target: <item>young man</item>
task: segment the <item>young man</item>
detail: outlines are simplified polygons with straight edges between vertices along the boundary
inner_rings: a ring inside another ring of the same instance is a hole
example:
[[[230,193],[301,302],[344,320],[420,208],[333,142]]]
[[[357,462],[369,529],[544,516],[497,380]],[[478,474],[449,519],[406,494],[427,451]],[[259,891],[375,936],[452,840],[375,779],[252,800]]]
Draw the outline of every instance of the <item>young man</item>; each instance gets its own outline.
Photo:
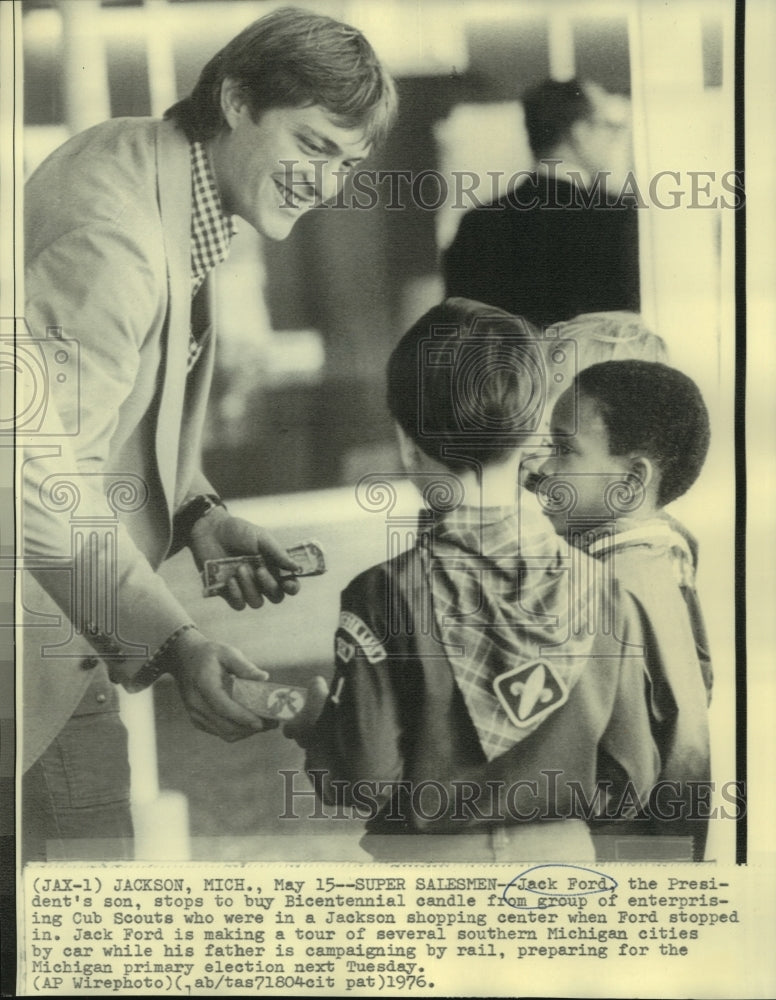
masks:
[[[529,493],[514,499],[521,446],[540,417],[543,387],[536,384],[539,348],[520,320],[480,304],[454,299],[432,309],[405,334],[388,361],[388,405],[397,425],[402,461],[430,507],[420,515],[415,544],[403,554],[360,575],[343,591],[334,678],[318,721],[312,728],[301,719],[285,729],[307,748],[306,766],[322,798],[354,806],[369,817],[363,847],[381,860],[593,860],[594,852],[585,818],[626,798],[635,811],[644,807],[657,774],[657,760],[644,693],[645,676],[635,609],[602,579],[595,563],[545,530]],[[314,691],[304,719],[315,717]]]
[[[257,553],[265,557],[266,570],[240,572],[225,597],[236,610],[297,593],[298,583],[279,576],[294,569],[283,551],[261,528],[229,515],[199,467],[200,442],[212,372],[215,341],[210,326],[210,274],[228,254],[233,214],[241,217],[267,237],[282,240],[305,211],[335,194],[337,184],[385,133],[395,113],[395,88],[368,43],[356,29],[308,11],[281,8],[250,25],[207,64],[191,96],[170,109],[164,121],[143,118],[111,120],[71,139],[41,165],[26,186],[26,320],[36,341],[64,337],[56,356],[70,358],[59,379],[52,377],[42,427],[24,443],[22,520],[25,558],[35,574],[24,574],[22,600],[28,612],[24,637],[24,701],[25,839],[31,857],[43,857],[47,838],[102,838],[116,854],[131,833],[125,732],[119,720],[112,680],[133,691],[145,687],[164,671],[173,672],[194,725],[231,741],[264,728],[260,720],[225,695],[223,675],[261,675],[237,649],[207,641],[155,571],[166,556],[188,544],[199,567],[208,558]]]
[[[707,708],[712,682],[708,644],[695,585],[697,548],[687,541],[693,537],[663,509],[687,491],[700,475],[709,444],[709,417],[699,390],[688,376],[662,363],[636,360],[595,363],[578,374],[573,385],[557,399],[550,423],[556,454],[544,462],[538,490],[547,515],[558,533],[597,559],[607,563],[620,585],[635,597],[647,641],[646,654],[655,735],[661,756],[661,780],[674,783],[673,803],[657,816],[651,832],[692,837],[694,859],[702,861],[706,835],[705,792],[697,791],[711,780]]]
[[[479,300],[520,315],[539,325],[549,325],[590,311],[639,310],[638,243],[636,208],[619,197],[629,164],[629,109],[627,101],[589,82],[548,80],[529,91],[523,99],[527,137],[536,161],[535,170],[501,199],[466,212],[455,239],[443,258],[447,294]]]

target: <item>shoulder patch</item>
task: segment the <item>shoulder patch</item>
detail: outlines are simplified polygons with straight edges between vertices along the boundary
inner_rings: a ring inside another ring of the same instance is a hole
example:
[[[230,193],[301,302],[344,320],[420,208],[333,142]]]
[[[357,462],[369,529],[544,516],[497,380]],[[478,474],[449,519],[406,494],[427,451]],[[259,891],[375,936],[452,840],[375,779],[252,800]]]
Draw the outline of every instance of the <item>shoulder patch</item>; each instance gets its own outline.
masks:
[[[380,662],[385,659],[387,655],[385,649],[368,626],[354,613],[347,611],[342,611],[339,620],[339,628],[352,637],[363,652],[367,660],[372,664]]]
[[[340,635],[337,635],[335,641],[336,657],[345,664],[349,663],[353,658],[355,654],[355,648],[354,644],[349,642]]]

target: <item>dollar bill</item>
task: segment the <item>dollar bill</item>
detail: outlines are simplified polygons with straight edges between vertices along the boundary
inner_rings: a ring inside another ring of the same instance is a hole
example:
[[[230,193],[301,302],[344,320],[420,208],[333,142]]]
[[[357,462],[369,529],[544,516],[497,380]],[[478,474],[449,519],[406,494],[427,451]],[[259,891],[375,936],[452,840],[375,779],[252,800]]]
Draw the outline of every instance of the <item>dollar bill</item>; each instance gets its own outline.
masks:
[[[219,595],[242,565],[255,570],[265,567],[267,563],[261,555],[245,555],[205,561],[202,573],[203,587],[203,595],[207,597]],[[292,546],[286,550],[289,557],[299,568],[295,573],[282,572],[281,576],[288,577],[321,575],[326,571],[325,556],[320,545],[312,540]]]

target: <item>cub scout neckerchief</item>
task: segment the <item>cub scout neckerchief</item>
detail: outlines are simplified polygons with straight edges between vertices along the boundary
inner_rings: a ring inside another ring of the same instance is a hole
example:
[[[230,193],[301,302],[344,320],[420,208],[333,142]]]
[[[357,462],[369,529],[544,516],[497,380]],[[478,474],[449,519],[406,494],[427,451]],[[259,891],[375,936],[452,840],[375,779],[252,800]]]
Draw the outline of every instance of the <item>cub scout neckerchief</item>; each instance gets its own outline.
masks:
[[[461,508],[431,520],[421,517],[418,533],[425,578],[430,590],[435,625],[487,759],[492,760],[534,732],[546,718],[563,705],[587,665],[601,613],[597,598],[604,567],[543,529],[542,523],[520,537],[517,513],[513,508]]]

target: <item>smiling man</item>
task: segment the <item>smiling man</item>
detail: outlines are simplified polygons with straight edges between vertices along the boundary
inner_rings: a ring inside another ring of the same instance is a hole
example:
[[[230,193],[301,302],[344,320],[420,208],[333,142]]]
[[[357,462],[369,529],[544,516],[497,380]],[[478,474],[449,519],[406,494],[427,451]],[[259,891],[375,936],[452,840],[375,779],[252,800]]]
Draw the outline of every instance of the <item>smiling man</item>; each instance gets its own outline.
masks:
[[[280,546],[257,526],[229,515],[198,464],[215,348],[209,309],[211,271],[228,256],[234,215],[271,239],[284,239],[305,210],[334,197],[343,179],[386,133],[396,112],[395,88],[370,46],[356,29],[310,12],[285,7],[255,22],[224,47],[205,67],[191,95],[170,108],[163,121],[146,118],[113,119],[73,138],[46,160],[29,180],[25,196],[26,317],[32,336],[41,342],[56,336],[79,367],[50,383],[41,435],[25,456],[22,516],[25,558],[34,571],[24,580],[22,599],[28,612],[24,636],[24,839],[27,858],[45,858],[51,840],[100,838],[105,857],[126,854],[131,835],[126,734],[119,719],[114,684],[140,691],[165,671],[174,674],[194,725],[229,741],[263,729],[261,720],[227,696],[229,676],[264,676],[238,650],[206,639],[155,571],[165,557],[188,545],[199,569],[207,558],[261,554],[266,568],[239,571],[223,596],[237,610],[297,593],[294,565]],[[65,510],[55,499],[66,487],[79,499]]]
[[[168,110],[166,117],[174,121],[194,146],[201,144],[207,153],[224,212],[240,216],[271,239],[284,239],[303,211],[335,196],[344,179],[385,135],[395,115],[396,100],[393,85],[364,38],[354,29],[308,12],[285,8],[259,20],[234,39],[208,63],[191,95]]]
[[[264,235],[274,239],[284,239],[303,211],[334,198],[343,179],[369,154],[370,144],[361,128],[346,129],[335,124],[328,113],[320,107],[274,109],[263,113],[256,123],[239,87],[232,81],[226,81],[223,88],[224,114],[229,127],[212,140],[209,149],[217,184],[225,211],[239,215]]]

